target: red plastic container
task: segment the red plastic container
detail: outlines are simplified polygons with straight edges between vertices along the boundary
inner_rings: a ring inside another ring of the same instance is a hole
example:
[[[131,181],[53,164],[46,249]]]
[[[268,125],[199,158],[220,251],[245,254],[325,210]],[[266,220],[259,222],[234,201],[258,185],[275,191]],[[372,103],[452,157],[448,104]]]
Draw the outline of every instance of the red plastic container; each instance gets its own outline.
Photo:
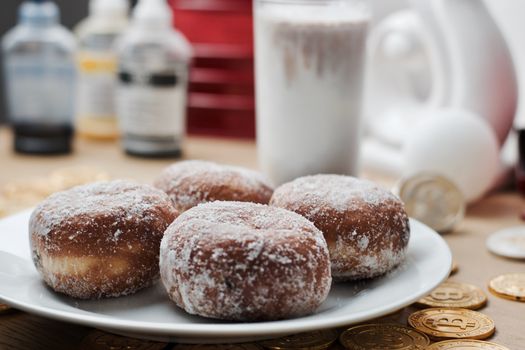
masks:
[[[195,54],[190,80],[190,91],[188,117],[188,133],[193,134],[255,138],[254,68],[253,55],[252,1],[248,0],[170,0],[175,16],[175,26],[182,31],[194,46]]]

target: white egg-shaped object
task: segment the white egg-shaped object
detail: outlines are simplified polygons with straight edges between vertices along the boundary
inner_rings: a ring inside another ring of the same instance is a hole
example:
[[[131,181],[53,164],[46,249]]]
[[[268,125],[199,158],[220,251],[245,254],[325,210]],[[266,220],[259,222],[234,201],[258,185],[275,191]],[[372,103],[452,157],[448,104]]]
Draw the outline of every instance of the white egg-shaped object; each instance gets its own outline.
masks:
[[[403,150],[403,174],[407,176],[423,172],[433,172],[446,176],[460,188],[467,202],[471,203],[479,199],[490,189],[494,182],[500,167],[499,155],[500,151],[498,141],[494,132],[484,119],[469,111],[448,109],[428,111],[424,117],[408,134]]]

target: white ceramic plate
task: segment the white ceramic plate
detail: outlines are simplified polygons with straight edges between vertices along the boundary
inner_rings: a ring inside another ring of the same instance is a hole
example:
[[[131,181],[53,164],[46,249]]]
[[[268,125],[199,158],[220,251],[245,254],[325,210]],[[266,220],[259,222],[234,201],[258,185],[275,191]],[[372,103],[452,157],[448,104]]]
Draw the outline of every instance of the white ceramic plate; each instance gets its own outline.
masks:
[[[114,299],[98,301],[79,301],[55,293],[46,287],[31,262],[27,229],[30,212],[23,213],[0,221],[0,301],[27,312],[59,320],[100,328],[119,334],[154,340],[196,343],[217,343],[249,341],[308,331],[349,325],[379,317],[398,310],[412,303],[427,294],[448,277],[451,266],[451,253],[445,241],[435,232],[415,220],[411,220],[412,232],[407,260],[401,267],[381,278],[366,282],[339,284],[334,285],[328,298],[315,314],[301,318],[271,322],[241,323],[224,322],[188,315],[170,302],[160,283],[135,295]]]

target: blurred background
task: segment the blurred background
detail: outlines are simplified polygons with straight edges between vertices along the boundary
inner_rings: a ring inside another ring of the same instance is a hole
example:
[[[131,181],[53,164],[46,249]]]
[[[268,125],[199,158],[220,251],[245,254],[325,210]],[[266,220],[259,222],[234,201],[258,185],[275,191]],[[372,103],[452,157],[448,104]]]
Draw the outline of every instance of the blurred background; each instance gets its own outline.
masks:
[[[366,98],[363,106],[365,139],[360,148],[364,167],[382,172],[396,178],[428,170],[443,173],[460,185],[470,201],[502,183],[508,183],[509,175],[518,160],[517,131],[525,126],[523,107],[525,89],[519,89],[525,82],[525,48],[522,44],[522,34],[525,29],[521,16],[525,11],[524,2],[512,0],[460,1],[434,0],[367,0],[373,13],[368,38],[366,86]],[[256,129],[256,108],[252,0],[192,0],[144,1],[143,11],[134,11],[138,22],[149,25],[147,16],[160,16],[159,20],[172,22],[177,32],[170,32],[172,27],[163,29],[170,47],[166,47],[173,62],[164,62],[177,72],[175,76],[157,76],[160,55],[158,47],[155,55],[137,54],[146,44],[137,42],[135,19],[124,32],[118,59],[118,82],[120,94],[126,100],[120,104],[123,144],[128,153],[152,156],[180,154],[182,136],[186,134],[253,140],[261,135]],[[79,48],[77,67],[84,76],[79,78],[81,86],[98,69],[112,68],[112,78],[117,77],[116,58],[103,68],[108,61],[92,48],[88,38],[97,32],[86,28],[85,21],[90,18],[88,0],[69,1],[57,0],[61,21],[83,46]],[[138,90],[128,89],[143,69],[157,72],[148,77],[152,84],[174,84],[188,92],[187,104],[185,97],[166,99],[159,95],[155,101],[136,105]],[[95,120],[82,120],[79,110],[75,110],[75,127],[78,134],[96,139],[117,139],[116,125],[105,124]],[[167,139],[157,118],[148,125],[132,125],[133,115],[147,108],[150,117],[170,113],[187,122],[185,127],[173,126],[176,138]],[[20,1],[8,0],[0,14],[0,34],[4,34],[16,24]],[[424,120],[421,132],[437,136],[434,142],[412,138],[413,128]],[[0,94],[0,120],[5,123],[7,118],[5,83]],[[135,138],[145,128],[151,128],[156,140]],[[476,189],[470,189],[471,177],[486,172],[485,178],[478,181]],[[99,105],[101,97],[94,88],[87,97],[97,99],[89,108]],[[353,146],[344,143],[339,146],[344,154],[354,152]],[[146,4],[156,4],[163,12],[148,12]],[[260,159],[263,148],[260,141],[258,147]],[[468,168],[470,172],[457,170],[459,166]],[[82,63],[86,53],[93,56]],[[286,161],[299,159],[291,154]],[[105,2],[92,0],[98,7]],[[283,129],[272,123],[270,129]],[[278,139],[278,135],[272,135],[271,143]],[[136,0],[128,4],[136,9]],[[443,136],[450,141],[442,145]],[[320,171],[303,169],[304,173]],[[455,140],[451,129],[458,133]],[[185,61],[192,55],[191,64]],[[480,160],[466,164],[466,160]],[[472,132],[477,126],[480,132]]]
[[[77,0],[73,1],[63,0],[56,1],[62,12],[61,20],[64,25],[71,29],[87,16],[89,0]],[[2,7],[4,8],[0,12],[0,35],[3,35],[16,24],[18,9],[22,1],[12,0],[3,1]],[[5,123],[7,118],[6,107],[6,102],[5,87],[2,83],[0,87],[1,94],[0,95],[0,123]],[[0,76],[3,80],[4,71],[0,69]],[[136,3],[136,0],[131,0],[132,5]],[[0,63],[3,64],[2,59],[3,59],[0,55]]]
[[[87,15],[88,9],[88,0],[79,0],[75,1],[59,0],[58,3],[63,12],[63,23],[70,28],[74,26]],[[0,13],[0,32],[2,36],[17,23],[17,13],[21,2],[16,0],[8,0],[3,2],[3,9]],[[3,83],[0,87],[1,91],[0,98],[0,122],[5,123],[7,119],[5,86]],[[1,69],[0,74],[3,82],[4,76],[4,71]],[[2,62],[3,57],[0,57],[0,62]]]
[[[510,0],[488,0],[486,2],[507,39],[515,61],[520,85],[525,84],[525,64],[520,65],[519,62],[525,62],[525,47],[521,44],[521,34],[525,29],[525,25],[521,19],[521,15],[525,9],[524,5],[520,1]],[[63,0],[56,1],[62,13],[61,20],[64,25],[72,29],[83,19],[87,16],[89,0],[77,0],[73,1]],[[408,7],[408,0],[369,0],[374,8],[375,24],[394,11]],[[16,24],[18,8],[22,1],[8,0],[3,2],[3,8],[0,12],[0,35],[4,34]],[[228,3],[227,1],[179,1],[185,8],[218,9],[216,4]],[[253,122],[248,121],[244,123],[239,123],[237,128],[249,130],[230,131],[231,135],[235,136],[254,137]],[[4,87],[3,83],[0,87],[0,123],[6,123],[6,111]],[[229,3],[246,3],[244,10],[251,9],[251,0],[243,0],[237,1],[233,0]],[[519,111],[516,120],[518,125],[525,125],[525,116]],[[254,119],[254,114],[249,112],[245,114],[247,120]],[[136,4],[137,0],[131,0],[132,6]],[[4,72],[0,69],[0,75],[3,79]],[[252,35],[247,27],[248,36]],[[231,33],[227,35],[233,34],[238,35],[238,33]],[[212,30],[220,30],[218,27]]]
[[[255,114],[253,64],[253,52],[252,3],[248,0],[199,0],[195,1],[181,0],[168,1],[173,10],[178,28],[195,45],[194,70],[190,89],[197,94],[190,100],[188,109],[189,119],[188,131],[193,134],[215,135],[249,139],[255,137]],[[89,0],[68,1],[60,0],[55,2],[61,11],[61,23],[72,31],[84,19],[88,16]],[[17,14],[22,1],[8,0],[0,14],[0,34],[3,35],[17,23]],[[6,122],[6,104],[5,85],[2,83],[0,101],[0,122]],[[138,0],[128,0],[133,9],[136,5]]]

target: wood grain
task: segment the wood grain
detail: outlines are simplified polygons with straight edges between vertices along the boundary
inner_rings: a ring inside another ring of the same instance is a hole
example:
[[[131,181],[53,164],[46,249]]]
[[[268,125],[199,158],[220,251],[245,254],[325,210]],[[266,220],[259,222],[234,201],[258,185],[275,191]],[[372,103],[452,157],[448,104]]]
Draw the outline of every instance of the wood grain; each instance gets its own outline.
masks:
[[[0,349],[24,350],[33,349],[46,349],[69,350],[79,347],[84,337],[90,332],[89,328],[60,322],[16,311],[14,311],[0,316]]]

